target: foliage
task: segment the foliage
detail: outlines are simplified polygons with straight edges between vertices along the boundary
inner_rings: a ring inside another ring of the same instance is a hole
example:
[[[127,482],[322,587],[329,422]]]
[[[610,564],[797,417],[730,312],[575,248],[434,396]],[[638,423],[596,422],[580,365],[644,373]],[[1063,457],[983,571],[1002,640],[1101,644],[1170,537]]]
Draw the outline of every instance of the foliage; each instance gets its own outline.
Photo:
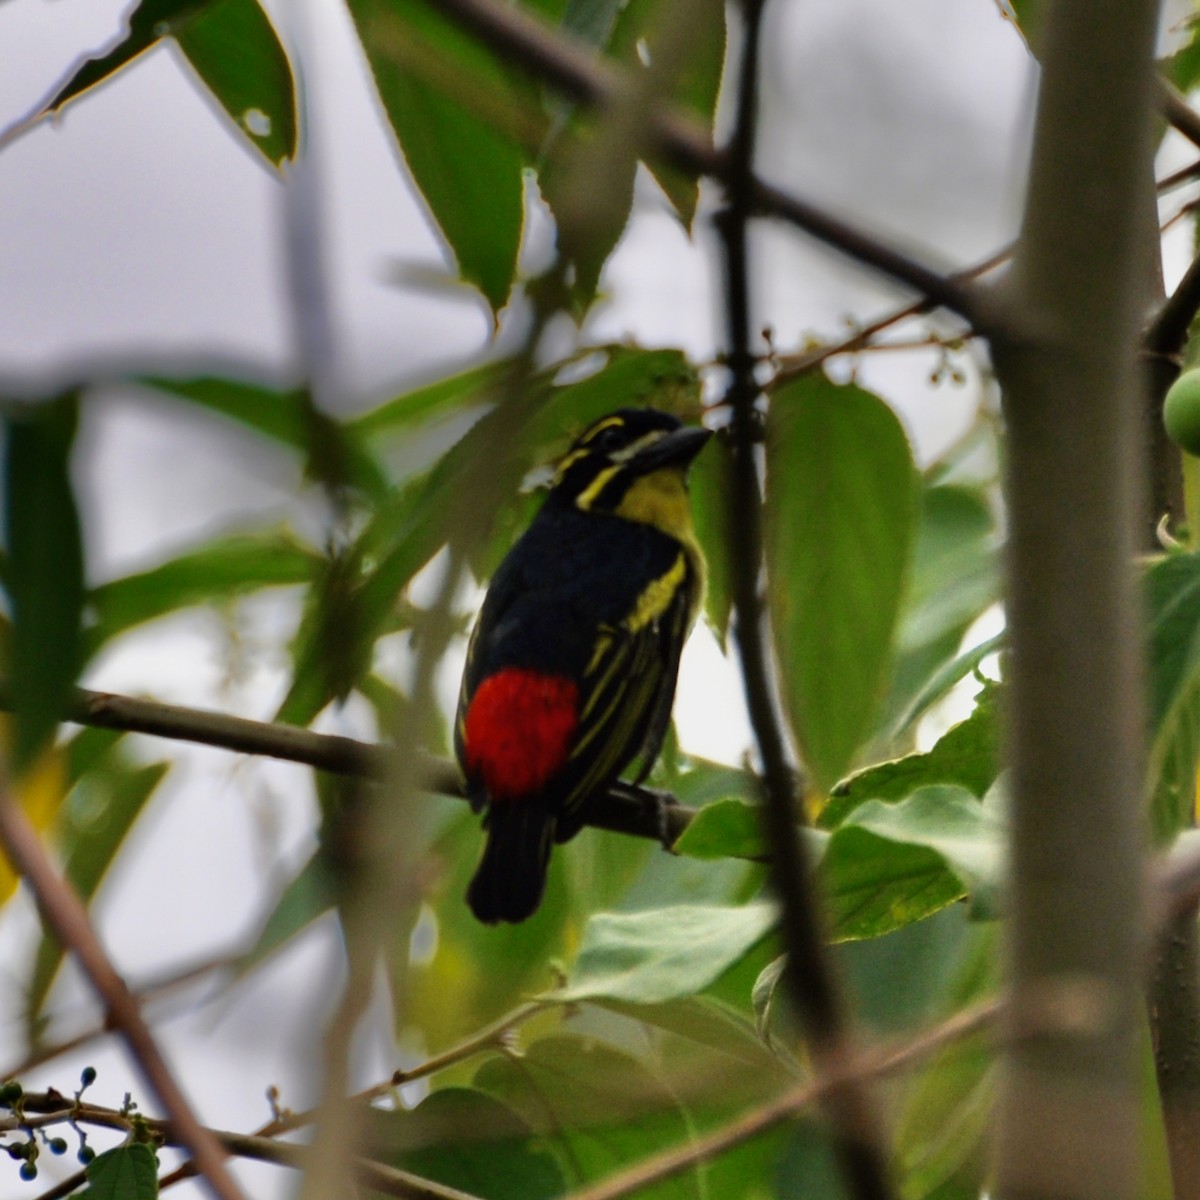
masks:
[[[278,722],[308,727],[330,706],[360,699],[375,715],[380,739],[410,751],[411,669],[440,614],[416,583],[450,546],[485,580],[537,502],[527,492],[490,490],[483,466],[513,482],[553,458],[573,432],[612,407],[648,403],[700,420],[704,365],[673,349],[611,343],[532,367],[525,353],[473,364],[342,421],[319,411],[306,387],[272,388],[226,375],[128,375],[162,406],[190,404],[238,424],[241,436],[303,458],[310,486],[335,500],[341,524],[325,543],[282,526],[220,533],[147,569],[89,586],[70,469],[75,413],[89,386],[7,414],[3,648],[13,710],[9,761],[29,781],[50,755],[56,784],[21,796],[53,839],[67,879],[90,904],[172,767],[168,758],[145,763],[118,732],[89,729],[53,740],[77,679],[103,649],[174,613],[199,606],[226,610],[263,595],[300,613]],[[419,1102],[365,1113],[363,1148],[372,1161],[486,1198],[558,1196],[667,1150],[683,1151],[810,1078],[810,1062],[780,999],[777,911],[765,894],[759,784],[753,773],[686,754],[673,742],[651,781],[699,811],[671,853],[591,828],[555,858],[543,908],[519,928],[482,929],[461,899],[479,843],[478,821],[452,797],[427,796],[410,832],[412,884],[399,911],[389,912],[388,968],[401,1044],[441,1051],[536,999],[520,1027],[445,1059]],[[1005,780],[1000,768],[1003,633],[982,644],[971,628],[998,602],[1002,525],[991,467],[996,431],[985,405],[967,438],[920,469],[888,399],[818,366],[766,392],[766,582],[782,696],[809,776],[807,839],[832,942],[863,1021],[876,1033],[909,1034],[993,995],[1008,838]],[[697,221],[698,183],[643,139],[627,142],[614,169],[596,113],[537,84],[519,62],[464,30],[432,0],[348,0],[350,14],[398,151],[464,282],[480,292],[498,326],[558,287],[557,305],[580,317],[598,298],[602,268],[624,229],[640,157],[685,228]],[[117,75],[160,40],[173,38],[238,132],[275,169],[298,150],[294,63],[256,0],[140,0],[120,40],[72,69],[45,108],[52,113]],[[979,1197],[988,1186],[987,1119],[996,1069],[992,1047],[976,1037],[945,1043],[888,1090],[898,1188],[910,1200]],[[1178,551],[1146,567],[1152,758],[1145,791],[1155,837],[1165,845],[1191,823],[1200,746],[1200,555]],[[516,8],[571,32],[603,63],[712,132],[727,32],[722,7],[700,5],[690,51],[678,65],[663,5],[592,0],[527,0]],[[839,1195],[820,1124],[780,1120],[635,1192],[638,1197]],[[346,916],[341,839],[356,799],[324,776],[318,849],[284,884],[235,972],[242,979],[329,913]],[[724,648],[732,611],[729,445],[716,439],[692,475],[697,531],[711,571],[704,617]],[[158,1194],[152,1148],[134,1139],[89,1162],[86,1196],[138,1200]],[[564,241],[559,276],[522,280],[519,257],[534,179]],[[45,929],[22,981],[32,1046],[64,951]],[[433,446],[450,429],[458,435],[448,450],[397,471],[394,451]],[[1195,82],[1192,46],[1171,64],[1180,82]],[[581,201],[606,177],[612,186],[595,212]],[[959,717],[934,740],[922,718]],[[400,642],[406,670],[390,667],[384,651]]]

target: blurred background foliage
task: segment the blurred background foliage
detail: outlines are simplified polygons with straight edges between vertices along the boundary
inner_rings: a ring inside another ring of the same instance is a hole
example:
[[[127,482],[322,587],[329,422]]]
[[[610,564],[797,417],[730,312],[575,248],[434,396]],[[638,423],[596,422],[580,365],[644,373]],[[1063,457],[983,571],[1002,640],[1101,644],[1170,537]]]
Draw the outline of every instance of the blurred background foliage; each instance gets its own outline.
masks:
[[[467,33],[431,0],[350,0],[349,9],[397,149],[462,281],[478,290],[508,348],[348,417],[324,408],[318,388],[274,387],[221,374],[131,373],[125,381],[171,412],[186,405],[234,424],[243,438],[295,457],[328,520],[274,523],[213,536],[135,573],[93,582],[72,477],[78,409],[91,401],[93,382],[5,408],[3,632],[12,785],[85,901],[114,873],[172,766],[170,742],[154,741],[153,760],[122,731],[60,724],[77,684],[109,645],[135,641],[159,619],[200,605],[226,614],[265,595],[291,611],[289,684],[271,719],[307,727],[341,704],[368,714],[371,737],[409,753],[449,754],[445,713],[432,744],[411,744],[414,663],[432,622],[449,616],[457,655],[479,589],[456,589],[449,614],[436,612],[429,595],[471,515],[470,575],[482,585],[538,504],[539,472],[587,422],[618,406],[650,404],[720,428],[720,363],[694,363],[683,350],[604,342],[533,357],[521,338],[539,310],[580,319],[597,300],[602,269],[624,231],[641,158],[683,227],[707,217],[698,182],[653,155],[644,133],[553,93],[507,52]],[[997,922],[1004,909],[1006,798],[998,753],[1002,691],[1000,436],[990,381],[961,330],[911,312],[889,330],[940,355],[928,391],[953,383],[978,390],[975,418],[962,438],[921,463],[891,405],[857,378],[860,340],[764,355],[780,382],[766,381],[766,582],[782,696],[808,777],[808,835],[839,965],[868,1039],[903,1039],[995,995]],[[542,909],[520,927],[483,928],[462,903],[480,844],[478,820],[457,798],[422,795],[407,825],[405,903],[389,913],[384,978],[401,1065],[412,1067],[512,1017],[512,1032],[481,1038],[362,1116],[370,1157],[484,1198],[558,1196],[762,1110],[807,1078],[808,1062],[781,997],[774,908],[765,897],[753,756],[732,766],[685,752],[673,736],[650,782],[699,812],[674,849],[590,828],[554,859]],[[287,171],[299,152],[296,70],[282,39],[256,0],[140,0],[121,39],[70,71],[43,107],[46,114],[86,99],[160,41],[172,40],[241,139],[274,170]],[[729,41],[723,4],[694,3],[683,22],[648,0],[527,0],[510,11],[542,20],[627,79],[635,94],[713,130]],[[905,1200],[979,1198],[988,1186],[987,1128],[996,1061],[979,1032],[940,1047],[885,1084],[899,1193]],[[1200,739],[1200,559],[1183,548],[1146,566],[1152,697],[1150,819],[1163,845],[1191,823]],[[639,1196],[841,1196],[817,1122],[775,1122],[742,1144],[634,1193]],[[312,855],[279,884],[274,908],[222,978],[242,981],[341,904],[338,830],[357,783],[316,773],[321,825]],[[718,438],[691,474],[696,523],[711,571],[703,618],[722,648],[730,630],[728,453]],[[31,1053],[53,1048],[45,1012],[64,949],[43,931],[28,962],[10,965]],[[520,250],[530,204],[546,206],[559,234],[558,276],[521,274]],[[1197,83],[1194,25],[1166,67],[1182,89]],[[525,485],[499,497],[480,474],[486,462]],[[2,871],[0,898],[13,898],[17,879]],[[727,697],[705,698],[718,722]],[[1148,1138],[1158,1137],[1148,1088]],[[1016,6],[1023,26],[1038,6]]]

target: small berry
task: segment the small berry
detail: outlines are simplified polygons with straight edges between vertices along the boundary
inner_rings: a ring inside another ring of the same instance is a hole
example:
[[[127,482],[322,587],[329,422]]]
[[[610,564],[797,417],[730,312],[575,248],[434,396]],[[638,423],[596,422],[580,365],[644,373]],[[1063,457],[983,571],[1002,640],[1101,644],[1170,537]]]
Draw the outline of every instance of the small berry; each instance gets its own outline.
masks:
[[[80,1081],[83,1088],[90,1087],[95,1081],[97,1077],[97,1073],[95,1068],[91,1066],[87,1066],[81,1071]]]
[[[23,1093],[22,1085],[17,1080],[9,1080],[0,1087],[0,1105],[10,1108],[21,1100]]]
[[[86,1165],[92,1162],[95,1157],[95,1152],[89,1145],[82,1145],[77,1153],[77,1159],[81,1164]]]
[[[51,1152],[56,1155],[61,1155],[65,1153],[68,1147],[66,1140],[60,1137],[55,1137],[48,1142],[48,1146]]]
[[[19,1169],[19,1174],[21,1179],[28,1182],[36,1179],[38,1173],[38,1169],[35,1163],[26,1160]]]
[[[1174,442],[1187,452],[1194,455],[1200,454],[1200,369],[1193,368],[1182,373],[1170,387],[1164,401],[1163,419],[1168,434]]]

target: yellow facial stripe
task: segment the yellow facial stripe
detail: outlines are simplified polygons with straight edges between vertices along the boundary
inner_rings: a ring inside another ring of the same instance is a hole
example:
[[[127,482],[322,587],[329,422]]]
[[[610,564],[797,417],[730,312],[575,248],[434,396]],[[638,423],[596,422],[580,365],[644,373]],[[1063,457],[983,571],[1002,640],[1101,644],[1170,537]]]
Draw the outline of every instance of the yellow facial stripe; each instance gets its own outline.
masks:
[[[574,463],[587,456],[589,450],[580,448],[572,451],[567,454],[558,462],[555,473],[554,483],[556,484],[562,480],[568,470]]]
[[[624,424],[624,418],[617,416],[612,416],[598,422],[587,431],[584,438],[585,442],[589,443],[595,439],[601,432],[608,428],[620,426]]]
[[[618,464],[606,468],[599,472],[594,480],[589,485],[576,499],[576,506],[582,510],[588,510],[610,480],[623,468]]]
[[[635,632],[662,616],[667,610],[683,585],[686,577],[687,561],[684,553],[680,553],[669,570],[645,588],[638,598],[633,612],[626,622],[629,629]]]

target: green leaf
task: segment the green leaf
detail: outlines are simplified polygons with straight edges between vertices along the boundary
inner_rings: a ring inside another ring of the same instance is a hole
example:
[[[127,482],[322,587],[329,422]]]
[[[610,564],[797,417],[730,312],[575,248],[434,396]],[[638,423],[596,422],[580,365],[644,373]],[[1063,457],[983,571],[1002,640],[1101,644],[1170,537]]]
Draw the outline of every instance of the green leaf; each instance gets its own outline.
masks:
[[[159,1193],[157,1159],[151,1147],[142,1143],[130,1143],[99,1154],[87,1165],[85,1171],[89,1186],[82,1195],[87,1200],[155,1200]]]
[[[150,376],[138,382],[236,421],[272,440],[304,453],[310,476],[332,486],[352,485],[377,502],[387,495],[390,485],[380,466],[364,446],[356,431],[315,410],[308,390],[280,390],[248,382],[218,377],[200,377],[183,380]]]
[[[1164,67],[1167,78],[1185,95],[1194,90],[1200,80],[1200,21],[1194,11],[1188,21],[1186,42],[1167,60]]]
[[[894,676],[879,726],[892,737],[906,733],[921,714],[986,655],[986,650],[955,657],[971,624],[999,599],[1001,585],[999,564],[1000,542],[990,500],[984,491],[957,485],[932,485],[922,491],[920,519],[911,574],[900,617]]]
[[[971,489],[945,485],[927,489],[923,494],[909,590],[897,636],[900,649],[909,653],[943,638],[948,632],[960,634],[1000,597],[999,547],[992,512],[985,496]]]
[[[80,525],[70,475],[70,459],[77,418],[77,397],[73,394],[7,416],[4,495],[6,544],[8,555],[7,587],[13,619],[10,668],[12,693],[15,701],[12,764],[17,773],[24,772],[53,737],[82,663],[81,636],[84,590],[84,564]]]
[[[731,464],[731,457],[727,441],[720,436],[712,439],[690,469],[689,483],[695,531],[707,565],[707,579],[704,603],[705,617],[722,648],[725,648],[732,606],[733,578],[729,549],[731,534],[728,529]]]
[[[556,1158],[542,1149],[529,1126],[514,1110],[483,1092],[454,1087],[436,1091],[410,1111],[368,1109],[366,1139],[372,1158],[483,1200],[544,1200],[563,1194],[568,1188]],[[381,1194],[366,1188],[370,1196]]]
[[[334,908],[338,901],[337,878],[325,851],[319,848],[283,889],[268,916],[262,923],[253,946],[239,961],[238,970],[243,973],[258,965],[318,919]]]
[[[917,479],[907,439],[893,412],[877,397],[853,385],[837,385],[818,372],[795,381],[773,396],[767,426],[766,548],[770,607],[784,694],[804,758],[818,788],[826,792],[846,770],[870,728],[889,675],[900,601],[916,527]]]
[[[296,115],[291,73],[286,54],[267,16],[254,0],[142,0],[129,16],[127,34],[110,49],[79,64],[46,105],[44,112],[54,112],[89,89],[104,82],[167,37],[174,36],[201,81],[232,118],[244,137],[275,166],[294,154],[296,145]]]
[[[199,78],[227,112],[238,129],[276,168],[295,156],[297,145],[297,117],[292,73],[287,55],[266,13],[255,0],[220,0],[199,12],[176,31],[178,44]]]
[[[194,551],[176,557],[155,568],[102,585],[88,593],[88,604],[95,620],[86,634],[89,657],[106,641],[136,625],[188,606],[221,603],[262,588],[310,583],[320,567],[321,557],[284,531],[223,536]]]
[[[142,0],[128,17],[126,35],[111,48],[97,56],[84,59],[72,72],[46,105],[44,112],[52,113],[87,90],[103,82],[199,14],[223,0]]]
[[[629,1017],[643,1025],[649,1025],[666,1031],[695,1044],[735,1058],[759,1070],[775,1073],[780,1071],[780,1063],[764,1046],[751,1022],[735,1008],[711,996],[695,995],[659,1004],[634,1003],[604,998],[593,998],[589,1003]]]
[[[691,33],[685,64],[671,91],[670,101],[711,135],[724,65],[726,42],[725,6],[710,3],[693,6],[692,15],[699,25]],[[644,70],[643,53],[652,64],[660,51],[663,7],[654,0],[631,0],[622,7],[611,41],[611,56],[629,71]],[[699,180],[661,162],[654,162],[648,165],[685,228],[691,232],[699,194]]]
[[[140,814],[170,768],[165,761],[143,766],[127,760],[120,742],[112,742],[101,759],[76,781],[61,812],[57,841],[65,865],[64,874],[82,900],[90,902]],[[26,1011],[30,1022],[38,1018],[63,958],[63,947],[44,925],[27,988]]]
[[[523,226],[524,155],[521,144],[495,115],[496,110],[526,112],[530,108],[525,91],[506,65],[481,43],[424,0],[349,0],[349,6],[386,114],[415,183],[457,261],[463,279],[477,287],[495,314],[506,304],[514,280]]]
[[[351,420],[348,427],[364,438],[388,437],[406,433],[414,426],[434,418],[457,412],[469,406],[494,402],[504,380],[514,369],[513,360],[506,358],[482,364],[400,395]]]
[[[737,907],[681,905],[626,914],[599,913],[593,916],[586,929],[577,960],[564,989],[550,993],[554,999],[564,1001],[604,998],[639,1003],[660,1003],[700,992],[766,937],[777,923],[777,910],[772,903],[760,902]]]
[[[762,817],[759,807],[737,800],[721,800],[703,807],[671,848],[674,853],[700,859],[717,859],[731,857],[751,859],[761,859],[767,857],[767,848],[763,840]]]
[[[895,1136],[897,1162],[905,1182],[905,1195],[920,1197],[933,1195],[951,1181],[974,1185],[969,1194],[976,1197],[987,1180],[989,1168],[988,1135],[991,1126],[996,1085],[995,1055],[986,1038],[975,1036],[946,1048],[926,1066],[910,1088]]]
[[[563,1160],[571,1187],[604,1177],[656,1151],[685,1144],[691,1139],[691,1125],[675,1094],[636,1059],[596,1041],[563,1036],[543,1039],[531,1044],[519,1060],[499,1056],[486,1062],[476,1075],[474,1084],[519,1112]],[[700,1200],[704,1193],[697,1168],[637,1192],[639,1200]]]
[[[840,939],[875,936],[917,920],[970,893],[974,913],[984,918],[996,915],[1005,871],[1006,826],[991,803],[982,803],[963,788],[942,785],[924,787],[900,803],[869,802],[857,808],[831,837],[820,868],[832,896],[834,934]]]
[[[851,1194],[847,1189],[830,1141],[828,1129],[810,1116],[801,1116],[789,1130],[772,1195],[779,1198],[801,1197],[805,1200],[851,1200]]]
[[[1151,741],[1147,780],[1152,828],[1156,839],[1161,845],[1192,824],[1196,803],[1196,773],[1200,758],[1200,554],[1173,554],[1151,566],[1143,578],[1148,627],[1149,718]]]
[[[980,692],[971,715],[948,730],[929,752],[912,754],[868,767],[836,784],[818,822],[822,828],[832,829],[841,824],[848,814],[865,802],[872,799],[891,802],[902,800],[923,786],[933,784],[958,784],[981,799],[995,781],[999,767],[999,686],[991,683]]]
[[[926,846],[898,843],[863,828],[846,825],[833,834],[820,869],[829,896],[830,936],[836,941],[878,937],[937,912],[968,894],[961,879],[949,869],[942,856]]]

